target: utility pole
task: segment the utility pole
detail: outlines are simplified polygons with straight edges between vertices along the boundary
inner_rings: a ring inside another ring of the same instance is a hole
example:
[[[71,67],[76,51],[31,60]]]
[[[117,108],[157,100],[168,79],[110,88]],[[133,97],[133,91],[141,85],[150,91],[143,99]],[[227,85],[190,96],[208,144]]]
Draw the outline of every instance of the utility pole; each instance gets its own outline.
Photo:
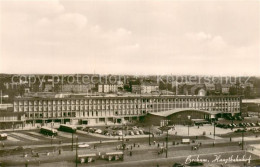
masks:
[[[125,148],[124,147],[124,132],[123,134],[124,130],[124,127],[122,123],[122,142],[123,152]]]
[[[78,136],[76,136],[76,167],[78,166]]]
[[[72,142],[71,149],[73,152],[73,141],[74,143],[73,138],[73,131],[72,133]]]
[[[166,143],[166,159],[168,156],[168,131],[170,130],[167,130]]]
[[[2,89],[1,91],[1,105],[2,103]]]
[[[151,128],[149,125],[149,146],[151,146],[150,136],[150,132]]]
[[[242,132],[242,150],[244,150],[244,129]]]
[[[216,128],[215,119],[214,121],[214,141],[215,139],[215,126]]]

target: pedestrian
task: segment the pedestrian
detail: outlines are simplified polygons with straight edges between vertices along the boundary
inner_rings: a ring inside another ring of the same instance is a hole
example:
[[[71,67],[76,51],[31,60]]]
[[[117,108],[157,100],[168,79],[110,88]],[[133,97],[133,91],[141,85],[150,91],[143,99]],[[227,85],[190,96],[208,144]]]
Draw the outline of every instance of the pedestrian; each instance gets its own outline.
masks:
[[[155,146],[156,142],[156,141],[153,141]]]
[[[134,142],[134,146],[135,148],[135,144]]]
[[[130,151],[130,156],[132,156],[132,151]]]
[[[160,145],[158,142],[158,147],[159,149]]]
[[[213,148],[215,145],[215,141],[213,141]]]
[[[130,148],[131,148],[132,151],[132,144]]]
[[[138,145],[138,149],[140,147],[139,143]]]
[[[3,142],[2,145],[3,149],[5,146],[5,144]]]

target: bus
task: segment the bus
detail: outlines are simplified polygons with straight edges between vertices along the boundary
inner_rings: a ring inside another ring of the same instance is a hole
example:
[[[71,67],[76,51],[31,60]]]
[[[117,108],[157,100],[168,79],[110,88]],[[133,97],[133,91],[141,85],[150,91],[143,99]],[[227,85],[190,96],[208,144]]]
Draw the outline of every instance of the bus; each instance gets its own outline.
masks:
[[[59,130],[62,131],[66,132],[75,133],[76,132],[76,128],[74,126],[66,125],[60,125]]]
[[[58,134],[57,130],[55,129],[50,128],[46,127],[42,127],[40,130],[40,134],[41,133],[45,135],[52,136],[57,136]]]
[[[7,134],[6,133],[2,133],[1,135],[0,133],[0,140],[6,140],[7,138]]]

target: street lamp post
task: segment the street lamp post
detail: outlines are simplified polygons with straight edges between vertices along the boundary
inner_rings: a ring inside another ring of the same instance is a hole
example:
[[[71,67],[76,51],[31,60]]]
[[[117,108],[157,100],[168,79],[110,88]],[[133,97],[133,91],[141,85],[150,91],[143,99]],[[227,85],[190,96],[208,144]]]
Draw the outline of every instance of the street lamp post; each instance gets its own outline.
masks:
[[[215,131],[216,123],[214,119],[214,121],[214,141],[215,139]]]
[[[151,142],[150,139],[151,141],[150,136],[151,127],[149,125],[149,146],[151,146]]]
[[[242,132],[242,150],[244,150],[244,129]]]
[[[258,119],[259,117],[259,108],[260,104],[256,104],[258,105]]]
[[[166,143],[166,159],[168,156],[168,130],[167,130]]]
[[[78,136],[76,136],[76,167],[78,166]]]
[[[190,122],[190,118],[191,116],[189,114],[188,118],[189,122],[188,123],[188,137],[189,135],[189,130]]]
[[[166,142],[166,159],[168,156],[168,132],[171,128],[167,126],[163,126],[165,127],[161,127],[160,130],[163,131],[167,131]]]
[[[72,142],[71,149],[73,152],[73,141],[74,143],[73,138],[73,131],[72,133]]]
[[[122,142],[123,152],[125,150],[124,143],[124,132],[123,134],[124,130],[124,125],[122,125]]]

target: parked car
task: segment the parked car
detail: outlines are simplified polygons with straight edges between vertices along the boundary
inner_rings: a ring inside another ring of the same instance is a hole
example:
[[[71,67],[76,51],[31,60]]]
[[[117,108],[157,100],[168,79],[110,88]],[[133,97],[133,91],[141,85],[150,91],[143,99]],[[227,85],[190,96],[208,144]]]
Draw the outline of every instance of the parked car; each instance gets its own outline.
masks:
[[[134,133],[133,131],[129,131],[129,135],[132,135],[133,137]]]
[[[81,148],[87,148],[91,145],[89,145],[85,143],[81,143],[83,144],[79,144],[78,147]]]
[[[144,134],[143,130],[139,130],[139,133],[143,135]]]
[[[135,135],[140,135],[139,131],[135,131],[135,133],[134,131]]]
[[[95,132],[95,133],[100,134],[102,133],[102,130],[101,129],[97,129]]]
[[[117,135],[122,136],[123,134],[121,130],[118,130],[116,133]]]
[[[250,123],[251,126],[256,126],[255,123]]]

